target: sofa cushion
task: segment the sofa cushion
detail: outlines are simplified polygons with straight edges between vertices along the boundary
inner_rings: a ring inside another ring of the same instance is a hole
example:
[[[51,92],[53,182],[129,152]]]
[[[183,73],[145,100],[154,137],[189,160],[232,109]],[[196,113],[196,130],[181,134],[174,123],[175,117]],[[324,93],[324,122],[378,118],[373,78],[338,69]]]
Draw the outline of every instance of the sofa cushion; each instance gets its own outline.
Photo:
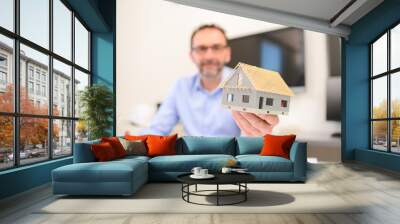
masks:
[[[290,159],[290,150],[293,143],[295,141],[296,135],[290,134],[292,135],[283,135],[279,136],[267,134],[264,137],[264,144],[262,149],[261,150],[260,155],[265,156],[278,156],[283,157],[287,159]]]
[[[94,162],[96,161],[96,159],[92,151],[91,150],[91,145],[94,144],[99,144],[101,141],[98,139],[96,140],[84,142],[79,142],[75,143],[74,151],[73,156],[73,162],[75,163]]]
[[[184,155],[164,156],[154,157],[149,160],[149,170],[153,172],[156,171],[160,171],[167,172],[171,171],[178,172],[190,172],[193,167],[202,167],[208,169],[213,172],[219,171],[227,162],[227,161],[231,159],[236,159],[230,155],[225,155],[207,154],[205,155]]]
[[[219,154],[234,155],[235,151],[235,139],[232,137],[214,137],[192,136],[183,136],[177,143],[178,154],[196,155],[203,154]]]
[[[96,161],[100,161],[101,162],[113,160],[117,158],[119,158],[118,157],[115,152],[115,151],[110,143],[106,142],[104,142],[97,144],[93,144],[91,145],[91,149],[96,159]]]
[[[167,136],[148,136],[146,141],[148,149],[148,156],[154,157],[155,156],[171,155],[175,155],[176,153],[176,144],[177,134],[173,134],[175,135]]]
[[[263,146],[263,137],[237,137],[236,139],[237,143],[236,148],[236,155],[251,154],[258,154],[260,153]]]
[[[117,160],[104,162],[79,163],[67,165],[56,169],[52,171],[53,181],[62,182],[128,182],[132,181],[132,177],[134,173],[143,173],[143,175],[147,176],[146,162],[139,159],[132,159],[128,160],[121,159],[123,160]]]
[[[102,139],[101,137],[101,142],[108,142],[112,147],[114,151],[117,158],[121,158],[126,156],[126,152],[123,146],[119,140],[118,137],[103,137]]]
[[[293,170],[293,164],[291,160],[286,159],[282,157],[272,156],[249,155],[239,155],[235,157],[238,161],[241,168],[247,168],[249,172],[292,172]]]

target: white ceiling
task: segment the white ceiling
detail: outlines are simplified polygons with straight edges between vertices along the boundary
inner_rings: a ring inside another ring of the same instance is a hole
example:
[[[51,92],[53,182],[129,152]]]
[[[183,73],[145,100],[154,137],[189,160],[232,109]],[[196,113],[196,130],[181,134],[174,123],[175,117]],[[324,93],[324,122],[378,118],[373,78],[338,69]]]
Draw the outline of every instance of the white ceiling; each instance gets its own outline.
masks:
[[[326,33],[344,37],[347,37],[351,31],[350,27],[363,16],[380,4],[384,0],[167,0],[177,3],[211,10],[260,20],[268,22]]]

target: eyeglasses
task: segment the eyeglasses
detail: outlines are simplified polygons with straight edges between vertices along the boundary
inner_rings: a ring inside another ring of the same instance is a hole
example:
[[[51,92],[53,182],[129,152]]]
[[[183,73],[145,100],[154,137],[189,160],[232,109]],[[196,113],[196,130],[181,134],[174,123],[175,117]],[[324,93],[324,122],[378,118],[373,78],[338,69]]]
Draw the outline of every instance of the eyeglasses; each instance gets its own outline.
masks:
[[[215,44],[217,45],[208,46],[204,46],[192,47],[192,51],[193,51],[199,54],[204,54],[206,53],[208,49],[212,49],[210,50],[215,53],[219,53],[224,49],[228,47],[227,45],[221,45]]]

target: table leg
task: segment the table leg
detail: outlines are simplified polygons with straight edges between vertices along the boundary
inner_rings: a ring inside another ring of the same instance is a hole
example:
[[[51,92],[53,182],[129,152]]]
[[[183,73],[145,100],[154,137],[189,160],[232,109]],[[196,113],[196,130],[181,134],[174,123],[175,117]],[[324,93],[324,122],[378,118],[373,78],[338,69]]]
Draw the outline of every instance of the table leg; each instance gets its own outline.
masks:
[[[217,184],[217,206],[219,206],[219,184]]]
[[[195,184],[195,192],[197,192],[198,191],[197,184]]]

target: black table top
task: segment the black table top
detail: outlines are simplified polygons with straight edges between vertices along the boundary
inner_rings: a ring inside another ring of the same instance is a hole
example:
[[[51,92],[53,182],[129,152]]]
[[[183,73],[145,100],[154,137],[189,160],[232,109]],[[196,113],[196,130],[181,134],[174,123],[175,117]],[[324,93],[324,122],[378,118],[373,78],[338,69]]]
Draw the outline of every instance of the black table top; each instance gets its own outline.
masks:
[[[194,179],[189,176],[193,173],[188,173],[186,174],[178,175],[177,180],[183,183],[190,184],[227,184],[246,183],[251,182],[255,180],[254,176],[248,173],[225,173],[227,174],[219,173],[211,173],[216,177],[209,179]]]

